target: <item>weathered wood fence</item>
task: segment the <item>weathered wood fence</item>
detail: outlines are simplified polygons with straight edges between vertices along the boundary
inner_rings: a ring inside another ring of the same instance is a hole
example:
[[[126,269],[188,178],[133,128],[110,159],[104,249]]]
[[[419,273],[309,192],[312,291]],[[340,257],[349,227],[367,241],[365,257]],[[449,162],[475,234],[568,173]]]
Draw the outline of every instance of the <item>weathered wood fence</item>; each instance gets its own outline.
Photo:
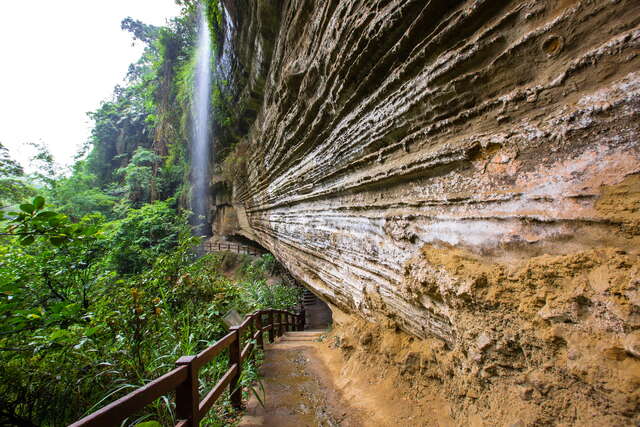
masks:
[[[304,330],[304,311],[298,315],[287,311],[274,309],[258,311],[247,316],[239,326],[230,328],[230,332],[211,346],[194,356],[184,356],[176,361],[176,368],[166,374],[78,421],[70,427],[96,427],[100,426],[111,427],[119,425],[122,421],[138,412],[158,398],[171,392],[176,391],[176,427],[197,426],[228,386],[232,405],[236,408],[241,408],[242,391],[239,382],[243,362],[253,354],[254,344],[263,349],[264,343],[264,333],[268,331],[268,339],[272,342],[286,331]],[[229,349],[229,368],[204,398],[200,399],[198,375],[199,370],[227,348]],[[249,332],[243,347],[242,338],[245,332]]]
[[[252,247],[244,245],[234,243],[222,242],[212,242],[208,241],[202,244],[202,249],[207,252],[222,251],[227,251],[234,252],[240,254],[245,254],[257,256],[262,254],[260,251]]]

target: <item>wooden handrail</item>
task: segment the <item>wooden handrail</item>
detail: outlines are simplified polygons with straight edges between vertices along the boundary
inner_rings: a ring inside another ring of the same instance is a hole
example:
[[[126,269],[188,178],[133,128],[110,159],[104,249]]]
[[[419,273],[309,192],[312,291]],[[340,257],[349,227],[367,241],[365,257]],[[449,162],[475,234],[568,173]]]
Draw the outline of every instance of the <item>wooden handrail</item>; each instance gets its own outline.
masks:
[[[113,426],[116,419],[119,422],[132,414],[137,412],[156,399],[174,390],[187,379],[188,372],[188,368],[181,366],[138,389],[78,421],[72,424],[71,427],[86,426],[103,426],[108,427]]]
[[[227,348],[236,338],[236,333],[230,332],[211,346],[201,352],[197,354],[195,365],[199,368],[210,361]]]
[[[246,360],[249,355],[252,352],[253,348],[253,344],[252,342],[248,342],[244,347],[241,352],[241,358],[240,356],[241,361],[242,361]]]
[[[239,330],[243,331],[249,324],[253,322],[253,316],[248,316],[238,327]]]
[[[237,374],[239,364],[233,364],[229,369],[218,382],[209,392],[202,400],[199,405],[199,414],[200,418],[203,418],[219,397],[223,393],[225,388],[229,385],[233,376]]]
[[[135,414],[160,397],[176,390],[176,405],[177,427],[196,427],[228,386],[232,403],[237,410],[241,407],[241,391],[238,383],[242,369],[242,362],[254,354],[254,339],[260,349],[265,338],[264,333],[268,331],[268,339],[272,342],[287,329],[304,330],[304,311],[298,314],[282,310],[264,310],[247,315],[245,320],[238,326],[230,328],[230,332],[212,345],[194,356],[182,356],[176,363],[175,369],[138,389],[109,404],[103,408],[73,423],[71,427],[104,427],[118,425],[127,418]],[[208,392],[204,398],[200,400],[198,375],[200,368],[211,361],[228,347],[229,351],[229,367],[214,387]],[[242,346],[242,331],[251,326],[247,342]],[[262,317],[267,314],[267,321]]]
[[[250,246],[243,245],[235,243],[231,243],[227,242],[225,243],[217,242],[215,243],[208,241],[202,244],[202,248],[210,252],[216,251],[232,251],[239,254],[246,253],[244,254],[256,256],[260,255],[260,251]]]

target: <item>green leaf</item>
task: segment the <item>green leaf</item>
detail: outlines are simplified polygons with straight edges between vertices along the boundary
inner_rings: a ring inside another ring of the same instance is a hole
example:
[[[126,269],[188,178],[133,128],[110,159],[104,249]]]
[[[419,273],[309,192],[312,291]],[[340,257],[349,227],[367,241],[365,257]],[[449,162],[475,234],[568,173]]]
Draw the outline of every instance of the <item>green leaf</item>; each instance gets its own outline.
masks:
[[[45,199],[43,197],[39,196],[38,196],[33,199],[33,205],[35,209],[35,210],[39,210],[43,208],[45,203]]]
[[[51,236],[49,239],[50,243],[55,246],[58,247],[59,247],[64,243],[66,239],[65,237],[57,236]]]
[[[161,424],[157,421],[147,421],[145,422],[139,423],[134,426],[136,427],[161,427]]]
[[[48,217],[48,222],[50,226],[56,226],[60,224],[62,220],[62,218],[58,215],[57,215],[49,218]]]
[[[99,331],[99,327],[91,327],[93,328],[88,328],[85,332],[85,336],[90,337],[95,334],[95,333]]]
[[[35,240],[35,237],[31,235],[24,237],[20,240],[20,244],[23,246],[27,246],[32,244]]]
[[[23,204],[22,204],[19,206],[22,211],[27,213],[32,214],[33,213],[35,209],[34,205],[27,203]]]
[[[47,220],[51,218],[55,217],[59,214],[58,213],[51,211],[44,211],[39,213],[34,217],[38,219],[43,219]]]
[[[52,332],[49,336],[50,340],[55,340],[57,339],[70,337],[68,336],[71,335],[69,331],[65,330],[57,329]]]

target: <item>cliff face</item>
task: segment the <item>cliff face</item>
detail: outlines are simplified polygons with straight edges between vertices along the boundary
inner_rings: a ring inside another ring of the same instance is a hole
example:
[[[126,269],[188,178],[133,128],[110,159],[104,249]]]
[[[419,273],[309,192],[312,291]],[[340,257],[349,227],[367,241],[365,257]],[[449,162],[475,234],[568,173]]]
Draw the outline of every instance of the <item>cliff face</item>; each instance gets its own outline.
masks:
[[[240,2],[229,11],[236,25],[237,75],[243,76],[242,98],[262,100],[242,146],[249,151],[233,185],[236,231],[268,248],[293,274],[340,311],[403,330],[414,337],[443,343],[431,363],[446,367],[442,378],[467,378],[455,388],[531,387],[542,402],[581,396],[600,421],[626,423],[640,411],[640,263],[637,256],[640,239],[640,4],[636,1],[545,0],[535,1],[283,1]],[[554,407],[544,414],[553,418],[561,409]],[[514,382],[523,374],[539,379]]]

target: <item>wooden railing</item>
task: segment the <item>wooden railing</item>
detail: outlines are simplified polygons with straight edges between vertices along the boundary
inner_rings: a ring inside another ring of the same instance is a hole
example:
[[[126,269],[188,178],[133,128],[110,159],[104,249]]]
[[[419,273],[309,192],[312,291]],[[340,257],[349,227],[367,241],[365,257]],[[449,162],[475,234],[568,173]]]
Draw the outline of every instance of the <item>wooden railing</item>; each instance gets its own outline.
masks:
[[[222,242],[209,242],[209,241],[202,244],[202,249],[208,252],[221,251],[229,251],[234,252],[240,254],[245,254],[257,256],[261,254],[258,250],[252,247],[244,245],[234,243]]]
[[[211,346],[194,356],[183,356],[176,361],[176,368],[164,375],[95,412],[72,424],[71,427],[89,426],[93,427],[104,426],[117,426],[125,419],[135,414],[160,397],[174,391],[176,392],[176,427],[197,426],[228,386],[232,405],[238,409],[242,407],[242,392],[239,382],[243,362],[253,354],[254,344],[262,349],[264,345],[264,333],[268,331],[268,338],[271,342],[288,330],[304,330],[304,312],[297,314],[281,310],[263,310],[248,315],[240,325],[230,328],[230,332]],[[203,399],[200,400],[198,374],[199,370],[227,348],[229,349],[229,367],[225,373]],[[243,332],[249,332],[247,342],[242,346]]]

